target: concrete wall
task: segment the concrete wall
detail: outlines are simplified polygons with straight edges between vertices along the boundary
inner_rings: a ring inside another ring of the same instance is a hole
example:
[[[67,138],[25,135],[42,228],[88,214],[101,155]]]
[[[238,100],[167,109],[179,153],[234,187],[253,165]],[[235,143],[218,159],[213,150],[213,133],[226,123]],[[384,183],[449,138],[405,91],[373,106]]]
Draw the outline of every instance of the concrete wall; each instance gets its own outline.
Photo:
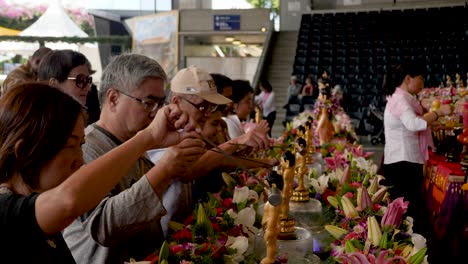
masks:
[[[197,65],[211,73],[220,73],[230,77],[232,79],[241,79],[248,80],[252,83],[253,78],[258,64],[259,58],[251,57],[243,57],[245,58],[237,57],[225,58],[203,57],[186,57],[187,66],[193,65]]]
[[[197,32],[214,31],[214,15],[240,15],[240,31],[259,31],[263,27],[268,28],[269,22],[269,10],[265,9],[241,9],[219,10],[201,9],[203,10],[181,10],[179,17],[180,21],[179,26],[180,24],[179,30],[182,32]]]
[[[178,10],[187,9],[210,9],[212,5],[212,1],[210,0],[173,0],[172,3],[172,8],[173,10],[178,9]]]
[[[302,14],[310,12],[311,8],[311,0],[280,0],[280,31],[298,31],[300,23]],[[332,2],[331,0],[327,2]]]

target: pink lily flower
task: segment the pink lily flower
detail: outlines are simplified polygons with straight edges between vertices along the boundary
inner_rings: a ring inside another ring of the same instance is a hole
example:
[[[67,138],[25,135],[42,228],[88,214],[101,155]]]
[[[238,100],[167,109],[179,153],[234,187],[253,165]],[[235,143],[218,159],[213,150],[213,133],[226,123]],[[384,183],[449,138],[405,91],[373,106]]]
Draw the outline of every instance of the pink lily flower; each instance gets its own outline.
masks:
[[[382,216],[381,225],[384,226],[389,226],[398,227],[401,223],[402,222],[404,213],[407,211],[408,207],[409,201],[404,202],[403,197],[399,197],[389,204],[389,205],[383,217]]]

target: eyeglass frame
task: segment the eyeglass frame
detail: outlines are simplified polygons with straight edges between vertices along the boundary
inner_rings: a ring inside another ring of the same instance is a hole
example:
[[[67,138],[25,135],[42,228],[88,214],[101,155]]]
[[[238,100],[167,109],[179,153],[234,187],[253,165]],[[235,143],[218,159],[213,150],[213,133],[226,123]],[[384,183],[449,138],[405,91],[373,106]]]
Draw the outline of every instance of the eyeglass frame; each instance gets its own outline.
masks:
[[[193,106],[197,109],[202,113],[204,114],[209,113],[213,113],[217,111],[218,107],[218,105],[216,104],[214,104],[205,100],[199,104],[197,105],[194,103],[183,97],[179,97],[183,100],[187,102]],[[202,105],[206,102],[211,106],[208,107]],[[211,108],[213,109],[210,109]]]
[[[73,77],[68,77],[65,79],[70,80],[74,80],[75,82],[76,87],[80,88],[81,89],[85,89],[86,86],[91,85],[93,81],[93,77],[89,75],[87,76],[83,74],[78,74],[77,76]],[[79,82],[83,84],[80,84],[78,82],[78,80],[82,80],[80,79],[81,77],[79,76],[84,76],[86,82],[82,83],[81,81]]]
[[[121,93],[128,97],[137,101],[142,104],[145,111],[150,111],[148,112],[152,113],[159,109],[168,104],[168,102],[166,102],[166,97],[155,97],[157,101],[155,103],[154,101],[154,106],[150,107],[151,103],[150,103],[144,99],[135,97],[120,90],[116,89],[114,90],[119,91],[117,92]],[[154,99],[149,99],[152,100]]]

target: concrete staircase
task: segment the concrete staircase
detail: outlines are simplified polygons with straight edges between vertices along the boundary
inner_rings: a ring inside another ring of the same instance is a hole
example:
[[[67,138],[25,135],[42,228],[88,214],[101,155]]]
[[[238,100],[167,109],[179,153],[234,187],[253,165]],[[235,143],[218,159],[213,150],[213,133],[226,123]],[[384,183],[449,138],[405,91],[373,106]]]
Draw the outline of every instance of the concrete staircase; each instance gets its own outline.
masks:
[[[271,48],[269,56],[265,64],[262,77],[270,82],[276,95],[276,102],[277,116],[272,131],[272,136],[276,138],[282,134],[285,128],[282,123],[285,119],[286,110],[282,107],[286,104],[287,98],[287,90],[292,72],[297,43],[298,31],[284,31],[282,32],[275,32],[272,38]]]

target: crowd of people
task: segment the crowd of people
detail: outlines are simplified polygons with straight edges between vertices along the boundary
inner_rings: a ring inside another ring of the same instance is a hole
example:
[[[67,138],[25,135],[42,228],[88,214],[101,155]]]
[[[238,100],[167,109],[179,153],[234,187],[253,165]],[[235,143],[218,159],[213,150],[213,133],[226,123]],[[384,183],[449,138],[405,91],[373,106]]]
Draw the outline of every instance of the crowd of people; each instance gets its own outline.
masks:
[[[250,83],[244,80],[232,80],[223,74],[209,73],[200,67],[192,66],[182,69],[169,81],[159,62],[142,55],[129,53],[115,56],[103,71],[98,90],[93,83],[93,70],[88,58],[76,51],[41,48],[22,66],[10,73],[5,81],[0,102],[0,171],[0,219],[5,261],[14,262],[19,257],[14,253],[20,248],[27,251],[20,262],[30,263],[39,259],[45,263],[122,263],[131,258],[141,259],[154,249],[159,247],[167,236],[169,221],[181,221],[191,214],[195,202],[206,197],[206,193],[218,190],[222,184],[221,172],[233,171],[241,164],[243,168],[268,167],[279,165],[277,158],[233,160],[235,154],[265,149],[271,146],[271,129],[276,118],[275,97],[271,84],[266,81],[260,83],[261,93],[255,96]],[[436,124],[438,118],[450,114],[453,109],[445,104],[435,111],[424,110],[415,97],[424,87],[424,66],[416,63],[404,63],[390,69],[386,76],[383,90],[388,100],[384,115],[386,144],[384,152],[383,169],[391,197],[403,197],[410,202],[409,213],[420,223],[424,223],[425,216],[419,190],[423,179],[423,164],[427,160],[431,125]],[[325,71],[315,86],[309,76],[302,88],[293,75],[288,91],[287,106],[292,104],[309,105],[322,96],[331,96],[331,81]],[[256,107],[263,118],[253,129],[245,130],[241,122],[248,119]]]
[[[247,81],[233,80],[221,74],[211,74],[195,65],[182,69],[171,79],[169,92],[165,88],[168,83],[166,74],[158,62],[146,56],[128,53],[115,56],[104,70],[94,99],[99,102],[98,115],[93,121],[88,99],[93,89],[92,68],[87,58],[77,51],[43,49],[38,59],[34,56],[21,71],[29,71],[32,77],[24,78],[15,73],[9,75],[0,100],[0,123],[2,130],[0,137],[0,207],[3,259],[8,262],[17,261],[19,256],[14,253],[20,248],[28,253],[21,257],[21,263],[31,263],[38,260],[49,263],[121,263],[132,258],[140,259],[160,245],[167,235],[169,221],[182,219],[191,214],[194,202],[204,198],[208,189],[221,188],[220,172],[234,170],[241,164],[246,168],[279,165],[276,158],[235,160],[229,155],[270,148],[269,130],[274,120],[275,110],[271,103],[275,97],[270,84],[262,82],[263,92],[254,100],[253,89]],[[246,132],[238,125],[248,117],[256,102],[267,119]]]

